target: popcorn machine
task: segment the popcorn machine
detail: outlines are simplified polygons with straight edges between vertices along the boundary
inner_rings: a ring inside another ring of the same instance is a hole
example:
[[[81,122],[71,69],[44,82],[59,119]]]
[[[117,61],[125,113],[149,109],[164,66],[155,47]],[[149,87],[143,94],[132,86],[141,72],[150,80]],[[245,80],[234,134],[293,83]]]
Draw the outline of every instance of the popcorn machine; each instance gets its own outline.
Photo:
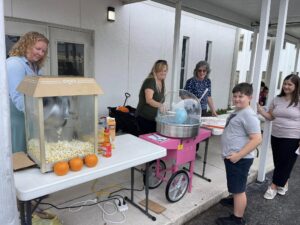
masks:
[[[98,121],[97,117],[98,101],[97,95],[102,94],[102,91],[93,78],[74,77],[26,76],[17,89],[25,94],[25,121],[27,148],[27,153],[40,167],[42,173],[52,171],[53,164],[59,161],[68,160],[76,156],[83,157],[88,154],[96,153],[97,149],[97,127]]]

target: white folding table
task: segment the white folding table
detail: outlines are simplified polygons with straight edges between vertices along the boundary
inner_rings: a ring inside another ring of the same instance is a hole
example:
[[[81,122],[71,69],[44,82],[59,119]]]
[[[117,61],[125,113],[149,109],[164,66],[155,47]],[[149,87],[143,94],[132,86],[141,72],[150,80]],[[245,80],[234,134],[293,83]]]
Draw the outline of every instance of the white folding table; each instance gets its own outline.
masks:
[[[131,168],[131,195],[128,201],[138,208],[149,217],[153,220],[157,219],[148,212],[148,196],[149,192],[148,185],[148,162],[155,160],[162,157],[166,156],[166,148],[151,143],[129,134],[116,136],[115,144],[115,148],[112,153],[112,157],[108,158],[100,157],[98,165],[93,168],[84,167],[80,172],[74,172],[70,171],[66,176],[58,176],[53,173],[42,174],[38,168],[34,168],[28,169],[14,173],[15,186],[20,208],[21,220],[21,225],[31,225],[31,217],[32,213],[31,204],[31,200],[36,199],[55,192],[62,190],[90,181],[127,169]],[[145,190],[146,200],[145,209],[136,204],[134,201],[133,191],[134,187],[134,167],[146,163],[145,174]]]

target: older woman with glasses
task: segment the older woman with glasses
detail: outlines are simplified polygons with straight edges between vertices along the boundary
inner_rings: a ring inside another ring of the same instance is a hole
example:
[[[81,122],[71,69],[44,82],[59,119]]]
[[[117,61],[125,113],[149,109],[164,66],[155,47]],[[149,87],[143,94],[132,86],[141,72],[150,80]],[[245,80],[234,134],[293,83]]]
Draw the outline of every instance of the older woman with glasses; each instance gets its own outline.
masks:
[[[192,93],[198,98],[202,98],[200,102],[202,110],[202,116],[208,116],[207,109],[207,104],[211,110],[212,116],[217,116],[217,114],[214,106],[212,97],[211,96],[211,81],[208,77],[208,76],[210,72],[210,68],[209,64],[205,61],[201,61],[196,64],[196,66],[194,70],[194,75],[192,78],[188,79],[185,85],[184,89]],[[206,88],[207,92],[205,93]]]

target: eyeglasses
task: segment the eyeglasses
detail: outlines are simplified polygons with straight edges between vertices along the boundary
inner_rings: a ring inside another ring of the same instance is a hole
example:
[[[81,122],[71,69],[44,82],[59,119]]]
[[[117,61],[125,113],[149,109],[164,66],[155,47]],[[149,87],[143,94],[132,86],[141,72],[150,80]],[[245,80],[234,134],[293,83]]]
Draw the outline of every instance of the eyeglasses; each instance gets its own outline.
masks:
[[[203,72],[203,73],[207,72],[207,70],[203,70],[199,69],[198,72]]]

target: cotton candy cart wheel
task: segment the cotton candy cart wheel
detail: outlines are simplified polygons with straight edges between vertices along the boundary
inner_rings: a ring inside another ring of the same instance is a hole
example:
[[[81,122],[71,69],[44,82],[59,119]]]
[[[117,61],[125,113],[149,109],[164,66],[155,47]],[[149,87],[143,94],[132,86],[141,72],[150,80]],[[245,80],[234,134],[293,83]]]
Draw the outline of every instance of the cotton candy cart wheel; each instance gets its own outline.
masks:
[[[154,189],[158,187],[163,181],[163,179],[166,175],[166,165],[164,161],[160,160],[159,163],[159,171],[161,171],[160,174],[161,177],[157,177],[156,174],[157,167],[156,166],[156,161],[152,161],[149,165],[149,176],[148,181],[149,181],[148,185],[149,189]],[[144,173],[143,180],[145,185],[146,178]]]
[[[167,184],[165,192],[166,197],[169,202],[176,202],[180,200],[185,194],[188,188],[189,182],[189,177],[187,172],[182,170],[179,170],[171,176]]]

